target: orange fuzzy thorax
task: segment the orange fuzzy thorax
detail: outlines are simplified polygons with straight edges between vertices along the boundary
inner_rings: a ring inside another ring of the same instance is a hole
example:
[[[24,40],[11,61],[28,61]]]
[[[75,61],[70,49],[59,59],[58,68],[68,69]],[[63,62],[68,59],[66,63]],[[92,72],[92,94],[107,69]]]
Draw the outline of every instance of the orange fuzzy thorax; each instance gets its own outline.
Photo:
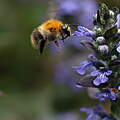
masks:
[[[56,33],[60,32],[60,29],[62,25],[63,27],[63,23],[61,21],[52,19],[53,20],[49,20],[42,24],[42,26],[45,30],[49,30],[51,32]]]

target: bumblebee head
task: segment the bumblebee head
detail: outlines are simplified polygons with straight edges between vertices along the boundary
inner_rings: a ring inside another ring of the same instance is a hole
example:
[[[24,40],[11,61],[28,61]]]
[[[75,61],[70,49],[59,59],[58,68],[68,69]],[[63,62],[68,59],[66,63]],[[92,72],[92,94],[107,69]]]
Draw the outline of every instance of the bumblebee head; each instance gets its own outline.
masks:
[[[70,36],[71,34],[71,29],[69,25],[68,24],[64,24],[61,28],[62,39],[64,39]]]

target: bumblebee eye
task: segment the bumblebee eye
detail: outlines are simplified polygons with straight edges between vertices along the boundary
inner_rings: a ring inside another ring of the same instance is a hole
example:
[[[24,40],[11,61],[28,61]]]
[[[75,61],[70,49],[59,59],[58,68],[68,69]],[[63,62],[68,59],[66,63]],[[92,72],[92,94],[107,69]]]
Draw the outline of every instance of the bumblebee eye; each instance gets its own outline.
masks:
[[[66,25],[62,26],[60,31],[62,36],[62,40],[63,40],[70,36],[71,33],[69,25],[64,24]]]
[[[62,30],[67,30],[68,26],[64,25],[63,27],[62,25]]]

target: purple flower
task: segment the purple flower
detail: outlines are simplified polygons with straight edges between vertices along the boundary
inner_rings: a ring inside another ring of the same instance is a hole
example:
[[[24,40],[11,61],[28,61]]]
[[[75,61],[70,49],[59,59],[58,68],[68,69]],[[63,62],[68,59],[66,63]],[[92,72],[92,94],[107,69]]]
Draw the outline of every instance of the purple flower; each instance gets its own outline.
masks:
[[[94,56],[90,54],[88,57],[88,59],[80,63],[80,66],[75,66],[71,67],[74,68],[80,75],[84,75],[85,74],[87,70],[92,69],[90,68],[95,67],[95,63],[97,60],[98,59]]]
[[[116,49],[119,54],[120,52],[120,41],[117,46],[117,49]]]
[[[117,17],[117,23],[116,21],[117,28],[120,28],[120,14],[118,14]]]
[[[94,64],[90,61],[87,60],[82,62],[81,61],[80,66],[75,66],[71,67],[74,68],[80,75],[84,75],[88,69],[90,69],[93,65]]]
[[[94,85],[98,86],[102,83],[106,83],[109,79],[108,76],[112,74],[112,71],[110,70],[96,70],[92,72],[91,71],[91,76],[96,76],[96,79],[93,81]]]
[[[103,106],[99,105],[96,106],[92,108],[83,108],[79,109],[83,112],[86,112],[88,116],[86,119],[87,120],[117,120],[110,114],[105,113]]]
[[[95,112],[93,109],[89,108],[82,108],[80,109],[82,112],[86,112],[88,116],[86,119],[87,120],[99,120],[100,118]]]
[[[96,94],[96,99],[97,97],[100,101],[104,101],[105,99],[116,100],[116,94],[109,89],[104,89],[103,91]]]
[[[98,48],[99,51],[104,54],[108,54],[109,50],[109,47],[106,45],[99,45]]]
[[[95,35],[96,34],[92,31],[84,27],[80,26],[78,26],[78,31],[75,32],[71,35],[76,36],[81,36],[94,37]]]
[[[109,116],[106,117],[102,120],[116,120],[113,116],[109,115]]]

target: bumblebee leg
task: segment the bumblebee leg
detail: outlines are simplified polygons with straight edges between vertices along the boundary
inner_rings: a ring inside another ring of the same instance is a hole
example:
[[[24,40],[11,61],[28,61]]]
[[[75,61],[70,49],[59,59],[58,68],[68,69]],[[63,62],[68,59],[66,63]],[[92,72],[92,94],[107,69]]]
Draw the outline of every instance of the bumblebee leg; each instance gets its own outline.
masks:
[[[64,43],[64,40],[70,36],[70,33],[68,32],[65,33],[67,34],[62,34],[61,32],[62,39],[61,39]]]
[[[55,42],[54,42],[57,47],[61,47],[59,45],[59,43],[56,39]]]
[[[38,46],[39,44],[39,48],[40,54],[42,54],[45,47],[46,40],[42,39],[41,41],[40,39]]]
[[[64,44],[64,36],[61,32],[61,35],[62,39],[61,39],[63,42]]]

